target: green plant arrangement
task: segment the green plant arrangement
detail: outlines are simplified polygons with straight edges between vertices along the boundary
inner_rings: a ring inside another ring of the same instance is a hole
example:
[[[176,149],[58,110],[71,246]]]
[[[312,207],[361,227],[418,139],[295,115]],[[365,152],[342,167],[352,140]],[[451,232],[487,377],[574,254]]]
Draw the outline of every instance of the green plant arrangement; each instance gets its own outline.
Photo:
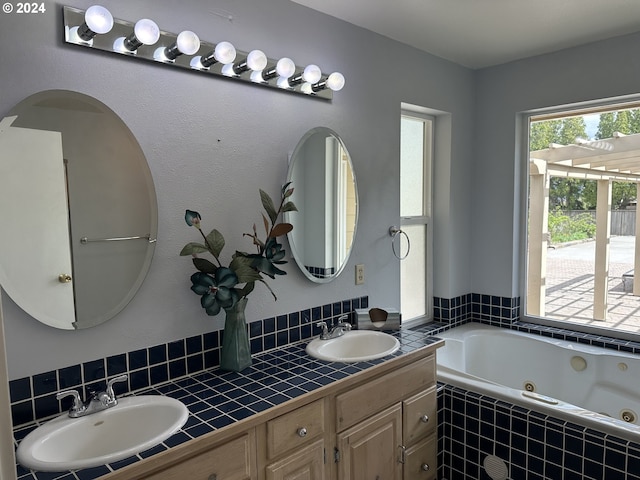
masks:
[[[191,290],[201,297],[201,304],[208,315],[214,316],[224,311],[226,315],[220,364],[221,370],[240,371],[251,365],[250,348],[244,311],[246,306],[248,295],[254,290],[256,282],[261,282],[269,289],[275,301],[277,298],[264,276],[274,279],[279,275],[287,274],[277,266],[287,263],[284,259],[286,253],[283,247],[278,241],[278,237],[285,235],[293,229],[292,224],[279,221],[279,217],[285,212],[297,211],[295,204],[288,199],[294,191],[289,182],[282,187],[280,194],[280,202],[277,209],[272,199],[265,191],[259,189],[262,205],[266,213],[261,214],[266,236],[264,241],[260,240],[255,223],[251,233],[244,233],[242,237],[250,237],[257,253],[249,253],[236,250],[227,266],[222,265],[221,254],[226,242],[223,235],[216,229],[205,235],[201,225],[201,216],[197,211],[186,210],[185,219],[188,226],[197,228],[203,239],[203,243],[191,242],[184,246],[180,253],[181,256],[192,256],[193,263],[197,270],[190,278],[192,283]],[[214,261],[197,256],[202,253],[209,253]]]

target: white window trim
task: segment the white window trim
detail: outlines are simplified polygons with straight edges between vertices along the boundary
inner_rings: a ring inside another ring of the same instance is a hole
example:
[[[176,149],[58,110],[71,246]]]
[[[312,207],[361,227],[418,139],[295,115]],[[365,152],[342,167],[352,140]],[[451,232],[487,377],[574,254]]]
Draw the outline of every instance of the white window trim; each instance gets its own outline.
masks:
[[[525,322],[596,335],[640,342],[640,334],[626,331],[543,317],[536,317],[527,314],[527,265],[528,231],[527,227],[528,211],[529,171],[528,167],[529,157],[529,135],[531,118],[548,116],[549,119],[589,113],[599,110],[606,111],[640,102],[640,95],[629,96],[555,107],[522,112],[516,115],[516,151],[519,152],[515,167],[520,169],[520,219],[519,225],[520,241],[519,261],[520,267],[520,319]]]
[[[429,121],[431,125],[430,140],[429,145],[430,151],[424,151],[423,186],[424,195],[423,202],[423,216],[401,216],[400,227],[406,225],[424,225],[426,229],[425,276],[425,314],[411,319],[403,320],[403,325],[407,327],[415,326],[433,321],[433,210],[433,166],[435,159],[435,133],[437,122],[436,116],[424,113],[417,106],[415,110],[406,107],[401,110],[401,117],[406,117]]]

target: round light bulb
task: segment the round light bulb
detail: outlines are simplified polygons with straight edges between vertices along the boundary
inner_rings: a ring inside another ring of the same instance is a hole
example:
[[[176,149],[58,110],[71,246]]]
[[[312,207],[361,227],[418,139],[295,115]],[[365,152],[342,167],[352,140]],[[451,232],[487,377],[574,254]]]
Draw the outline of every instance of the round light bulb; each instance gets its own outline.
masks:
[[[293,61],[289,58],[284,57],[279,60],[276,65],[276,72],[278,76],[287,79],[291,77],[295,72],[296,67]]]
[[[302,84],[300,88],[302,92],[306,94],[310,94],[314,93],[313,90],[311,83],[306,82]]]
[[[149,19],[142,19],[135,23],[134,29],[134,33],[139,42],[145,45],[153,45],[159,40],[160,36],[160,31],[158,25],[153,21]]]
[[[214,51],[214,56],[217,61],[224,65],[231,63],[235,60],[236,56],[236,50],[234,46],[229,42],[224,41],[217,44]]]
[[[260,50],[252,50],[248,55],[246,60],[248,68],[255,71],[263,70],[267,65],[267,58],[265,54]]]
[[[103,34],[107,33],[112,29],[114,22],[113,18],[108,9],[99,5],[95,5],[90,7],[89,7],[85,13],[85,23],[90,30],[98,34]]]
[[[177,37],[176,42],[178,50],[183,54],[189,55],[193,55],[199,50],[200,46],[200,41],[198,37],[194,32],[190,31],[182,31]]]
[[[302,75],[303,81],[313,84],[317,83],[320,79],[322,75],[320,68],[317,65],[311,64],[304,68],[304,70]]]
[[[341,73],[337,72],[332,72],[327,79],[326,84],[327,82],[327,87],[333,91],[338,91],[342,89],[345,84],[345,78]]]

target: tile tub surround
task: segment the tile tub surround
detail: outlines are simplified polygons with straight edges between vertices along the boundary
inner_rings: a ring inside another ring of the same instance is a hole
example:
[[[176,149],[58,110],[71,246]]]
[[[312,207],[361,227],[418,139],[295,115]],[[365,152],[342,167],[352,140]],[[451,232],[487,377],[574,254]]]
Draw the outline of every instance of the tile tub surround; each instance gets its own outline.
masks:
[[[300,342],[256,355],[252,367],[242,372],[223,372],[213,369],[137,392],[139,394],[161,394],[179,399],[189,407],[190,417],[182,430],[154,448],[113,464],[72,472],[49,473],[28,471],[17,465],[18,480],[91,480],[216,430],[339,380],[399,356],[440,341],[437,337],[431,336],[429,327],[419,327],[411,330],[399,331],[392,334],[400,340],[401,346],[399,351],[385,358],[367,362],[349,363],[333,363],[316,360],[305,353],[306,342]],[[38,425],[32,424],[14,429],[16,444]]]
[[[451,298],[434,297],[434,320],[455,326],[472,320],[489,323],[498,326],[508,326],[520,317],[520,297],[512,298],[472,293]]]
[[[114,388],[117,394],[138,391],[219,366],[220,350],[222,342],[222,331],[213,331],[205,334],[91,361],[15,380],[9,381],[13,425],[18,426],[59,414],[71,407],[71,399],[66,399],[60,402],[55,399],[55,392],[68,389],[81,390],[84,399],[90,391],[104,390],[107,378],[124,373],[129,375],[129,383],[117,383]],[[335,321],[340,315],[351,312],[357,308],[368,308],[368,297],[364,296],[315,307],[249,323],[249,334],[252,354],[256,354],[310,338],[320,333],[314,323],[323,320]]]
[[[593,480],[612,479],[640,480],[640,444],[628,441],[546,415],[456,387],[440,384],[438,393],[439,457],[439,478],[462,480],[487,480],[491,478],[482,466],[486,455],[495,455],[505,462],[509,470],[509,478],[533,480]]]

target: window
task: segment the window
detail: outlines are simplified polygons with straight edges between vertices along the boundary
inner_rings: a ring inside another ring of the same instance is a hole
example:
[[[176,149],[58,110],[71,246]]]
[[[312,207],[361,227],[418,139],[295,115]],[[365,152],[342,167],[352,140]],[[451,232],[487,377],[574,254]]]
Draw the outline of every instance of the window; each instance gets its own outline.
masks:
[[[640,280],[634,282],[634,271],[640,272],[640,245],[636,245],[640,227],[640,212],[637,208],[638,189],[640,184],[640,104],[628,104],[596,109],[531,116],[528,123],[528,152],[527,251],[525,316],[557,324],[567,322],[598,331],[636,333],[640,332]]]
[[[401,258],[401,309],[404,321],[420,318],[432,318],[431,252],[431,170],[433,150],[433,132],[434,118],[409,112],[403,112],[401,119],[400,189],[400,210],[402,234],[397,235],[394,240],[395,253]]]

